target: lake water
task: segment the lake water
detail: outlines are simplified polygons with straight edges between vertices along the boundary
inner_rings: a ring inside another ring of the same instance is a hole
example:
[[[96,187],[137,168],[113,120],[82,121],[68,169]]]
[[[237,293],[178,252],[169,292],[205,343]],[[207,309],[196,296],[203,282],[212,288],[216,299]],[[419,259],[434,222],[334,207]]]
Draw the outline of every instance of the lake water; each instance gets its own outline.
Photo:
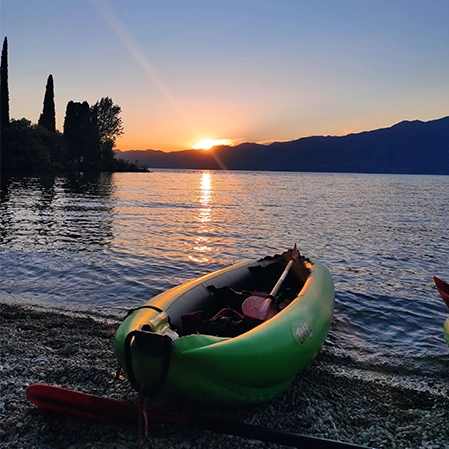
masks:
[[[415,376],[428,376],[448,382],[449,350],[442,333],[443,322],[449,313],[433,285],[433,274],[449,279],[449,176],[333,174],[304,173],[159,170],[149,173],[103,174],[96,176],[10,178],[2,180],[0,248],[0,301],[39,305],[47,308],[81,312],[107,318],[123,318],[126,312],[156,294],[185,281],[242,260],[281,252],[297,243],[301,253],[324,263],[332,274],[336,291],[335,322],[323,349],[335,362],[336,369],[364,370],[371,375]]]

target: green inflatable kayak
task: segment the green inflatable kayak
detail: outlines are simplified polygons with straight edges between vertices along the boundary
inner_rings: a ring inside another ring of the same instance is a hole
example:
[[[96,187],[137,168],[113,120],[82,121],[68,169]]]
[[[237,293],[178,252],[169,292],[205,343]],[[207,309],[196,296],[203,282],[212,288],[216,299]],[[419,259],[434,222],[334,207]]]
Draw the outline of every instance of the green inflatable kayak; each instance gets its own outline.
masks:
[[[334,306],[334,286],[329,271],[319,262],[299,255],[295,248],[278,255],[266,257],[257,261],[245,261],[195,279],[155,296],[140,307],[131,311],[117,330],[113,345],[114,352],[133,387],[148,396],[161,389],[177,394],[182,393],[199,402],[232,406],[262,403],[270,400],[288,388],[295,376],[313,360],[320,350],[330,327]]]

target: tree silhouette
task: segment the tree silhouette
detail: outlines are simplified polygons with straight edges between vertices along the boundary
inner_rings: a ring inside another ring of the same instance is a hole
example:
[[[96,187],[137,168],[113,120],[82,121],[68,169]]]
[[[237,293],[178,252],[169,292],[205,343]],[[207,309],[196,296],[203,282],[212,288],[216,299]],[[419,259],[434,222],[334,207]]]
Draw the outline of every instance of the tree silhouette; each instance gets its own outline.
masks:
[[[33,124],[25,118],[18,120],[10,120],[9,107],[8,66],[8,42],[5,36],[2,49],[0,73],[0,101],[1,147],[0,167],[1,173],[23,173],[27,174],[43,172],[74,171],[141,171],[137,165],[122,160],[116,161],[113,149],[116,137],[124,132],[120,116],[121,108],[113,103],[109,97],[103,98],[91,108],[87,102],[77,103],[70,101],[67,105],[63,134],[56,130],[56,119],[54,97],[54,84],[52,74],[48,76],[42,111],[38,124]]]
[[[45,92],[43,106],[43,110],[40,116],[38,123],[40,125],[52,132],[55,132],[56,128],[55,103],[54,102],[54,84],[52,75],[50,74],[48,78]]]
[[[7,36],[4,39],[1,57],[1,64],[0,87],[0,117],[1,127],[3,128],[8,126],[10,121],[9,112],[9,99],[8,76],[8,47]]]
[[[113,149],[117,137],[123,134],[123,126],[121,117],[119,116],[121,112],[121,106],[115,105],[110,97],[104,97],[91,108],[92,115],[95,115],[98,129],[102,164],[102,168],[107,170],[111,169],[114,162],[114,154]]]
[[[70,168],[77,170],[83,170],[87,168],[86,165],[91,165],[91,161],[90,150],[92,150],[92,131],[91,116],[89,104],[85,101],[83,103],[70,101],[67,105],[64,123],[64,137],[68,146],[68,158],[67,163]]]
[[[2,151],[1,166],[2,172],[19,173],[31,173],[51,171],[52,165],[49,148],[46,143],[48,137],[49,131],[35,124],[34,125],[28,120],[23,118],[19,120],[12,120],[8,127],[7,133],[2,132],[2,141],[3,139],[3,134],[6,134],[6,138],[2,145]]]

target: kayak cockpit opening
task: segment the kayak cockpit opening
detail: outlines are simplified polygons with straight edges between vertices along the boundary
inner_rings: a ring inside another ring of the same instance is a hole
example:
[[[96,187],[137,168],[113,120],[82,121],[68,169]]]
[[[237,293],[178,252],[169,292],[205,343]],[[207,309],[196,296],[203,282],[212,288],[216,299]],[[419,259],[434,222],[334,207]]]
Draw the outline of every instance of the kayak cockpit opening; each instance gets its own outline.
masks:
[[[242,308],[244,301],[250,297],[257,296],[264,300],[268,297],[268,293],[264,292],[252,292],[248,291],[238,292],[229,287],[214,290],[214,296],[217,295],[216,301],[210,301],[215,306],[204,309],[186,313],[182,315],[182,330],[180,335],[188,335],[198,333],[223,337],[234,337],[242,334],[252,329],[264,321],[244,314]],[[297,296],[299,292],[290,288],[283,290],[278,299],[278,303],[274,306],[278,312],[282,310],[290,304]]]
[[[152,309],[159,313],[152,316],[150,320],[140,324],[139,330],[169,335],[173,339],[194,334],[202,334],[220,337],[235,337],[248,331],[271,318],[284,309],[298,297],[311,272],[310,261],[297,253],[296,259],[292,257],[292,249],[280,255],[267,256],[255,262],[244,264],[240,267],[204,281],[184,291],[163,310],[150,304],[146,304],[129,312],[128,316],[142,309]],[[273,294],[273,286],[278,284],[282,277],[282,286]]]
[[[270,296],[270,291],[285,269],[289,254],[285,254],[261,259],[257,264],[247,267],[245,290],[238,290],[230,286],[218,287],[212,284],[206,287],[210,297],[204,303],[202,307],[197,307],[181,314],[181,325],[176,329],[180,337],[197,333],[222,337],[235,337],[252,329],[284,309],[299,295],[310,273],[306,263],[309,261],[302,257],[294,264],[291,272],[286,276],[284,284],[275,297]],[[257,307],[269,301],[271,311],[265,315],[258,313],[248,313],[244,304],[249,301],[253,301]]]

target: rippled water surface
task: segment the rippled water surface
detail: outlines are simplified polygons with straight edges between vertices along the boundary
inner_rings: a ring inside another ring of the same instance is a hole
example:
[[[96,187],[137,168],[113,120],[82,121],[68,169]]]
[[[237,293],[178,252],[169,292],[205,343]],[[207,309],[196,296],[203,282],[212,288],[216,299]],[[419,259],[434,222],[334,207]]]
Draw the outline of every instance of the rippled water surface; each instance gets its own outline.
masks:
[[[324,262],[332,274],[336,290],[335,324],[326,342],[327,348],[342,360],[348,358],[391,370],[444,371],[449,365],[449,349],[443,340],[442,325],[449,312],[435,290],[432,279],[434,273],[449,280],[449,177],[262,172],[160,171],[150,173],[68,177],[14,178],[2,179],[0,250],[0,302],[15,302],[93,313],[106,317],[122,317],[126,311],[154,295],[182,282],[241,260],[280,252],[297,243],[301,253]]]

